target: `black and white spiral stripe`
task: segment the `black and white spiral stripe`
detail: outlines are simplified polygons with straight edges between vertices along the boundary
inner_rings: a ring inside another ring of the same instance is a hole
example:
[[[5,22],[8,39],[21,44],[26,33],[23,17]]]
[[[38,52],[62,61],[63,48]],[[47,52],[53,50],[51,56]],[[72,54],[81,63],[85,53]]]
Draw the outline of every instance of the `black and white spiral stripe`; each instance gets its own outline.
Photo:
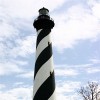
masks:
[[[35,65],[34,80],[34,87],[33,96],[33,100],[55,100],[55,82],[54,71],[53,64],[52,49],[52,45],[50,39],[50,35],[51,29],[40,29],[36,32],[38,33],[37,39],[36,50],[36,61]]]

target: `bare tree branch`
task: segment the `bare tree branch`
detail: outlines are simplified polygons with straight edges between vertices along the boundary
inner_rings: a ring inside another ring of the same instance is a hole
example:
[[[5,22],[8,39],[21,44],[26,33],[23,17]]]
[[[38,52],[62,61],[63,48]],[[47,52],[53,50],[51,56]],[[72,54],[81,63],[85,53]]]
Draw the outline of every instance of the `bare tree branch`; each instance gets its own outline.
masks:
[[[98,83],[92,82],[88,82],[88,85],[84,87],[81,87],[78,91],[78,92],[81,96],[82,98],[83,96],[83,100],[100,100],[100,91]]]

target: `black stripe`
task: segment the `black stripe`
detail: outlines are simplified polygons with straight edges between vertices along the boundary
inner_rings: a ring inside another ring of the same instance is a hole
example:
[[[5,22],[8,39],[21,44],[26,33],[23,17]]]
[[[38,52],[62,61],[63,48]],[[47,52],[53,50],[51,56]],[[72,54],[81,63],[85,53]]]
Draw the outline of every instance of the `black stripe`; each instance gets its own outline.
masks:
[[[54,71],[51,73],[50,71],[50,76],[48,78],[40,87],[37,91],[33,99],[34,100],[48,100],[53,93],[54,93],[55,87],[55,82]]]
[[[40,32],[37,37],[37,38],[36,49],[38,45],[41,40],[51,32],[51,29],[44,29],[41,31]]]
[[[40,68],[41,68],[43,64],[49,60],[52,55],[52,44],[48,44],[48,46],[41,52],[36,61],[35,66],[35,70],[34,77],[35,79],[36,74]],[[48,66],[47,65],[47,67],[48,67]]]

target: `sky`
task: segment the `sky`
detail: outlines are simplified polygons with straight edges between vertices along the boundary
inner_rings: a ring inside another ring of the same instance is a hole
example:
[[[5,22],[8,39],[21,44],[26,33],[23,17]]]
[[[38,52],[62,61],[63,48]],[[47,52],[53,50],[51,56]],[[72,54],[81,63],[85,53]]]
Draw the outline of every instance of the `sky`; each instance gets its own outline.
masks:
[[[77,91],[81,86],[85,86],[88,81],[93,82],[100,82],[100,0],[0,0],[0,100],[14,100],[32,100],[33,90],[33,84],[34,84],[33,80],[35,60],[36,44],[36,39],[37,35],[36,30],[33,26],[34,19],[38,16],[38,10],[43,7],[49,8],[51,18],[53,18],[55,25],[51,32],[51,37],[53,48],[53,57],[56,81],[56,96],[57,100],[82,100]]]

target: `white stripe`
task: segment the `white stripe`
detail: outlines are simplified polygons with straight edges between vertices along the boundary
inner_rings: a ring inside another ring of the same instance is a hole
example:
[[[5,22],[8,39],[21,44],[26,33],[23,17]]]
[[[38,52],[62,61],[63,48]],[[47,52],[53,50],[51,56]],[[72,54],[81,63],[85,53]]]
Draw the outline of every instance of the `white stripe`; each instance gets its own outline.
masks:
[[[50,72],[53,72],[54,68],[53,67],[53,57],[51,57],[39,70],[36,75],[34,82],[34,90],[33,97],[40,86],[41,86],[46,79],[50,76]]]
[[[48,100],[56,100],[55,90],[54,92]]]
[[[38,45],[36,53],[36,60],[37,58],[42,51],[48,46],[48,42],[52,43],[51,42],[50,39],[50,35],[45,36],[43,39],[42,39]]]
[[[37,37],[39,34],[43,29],[39,29],[37,32]]]

